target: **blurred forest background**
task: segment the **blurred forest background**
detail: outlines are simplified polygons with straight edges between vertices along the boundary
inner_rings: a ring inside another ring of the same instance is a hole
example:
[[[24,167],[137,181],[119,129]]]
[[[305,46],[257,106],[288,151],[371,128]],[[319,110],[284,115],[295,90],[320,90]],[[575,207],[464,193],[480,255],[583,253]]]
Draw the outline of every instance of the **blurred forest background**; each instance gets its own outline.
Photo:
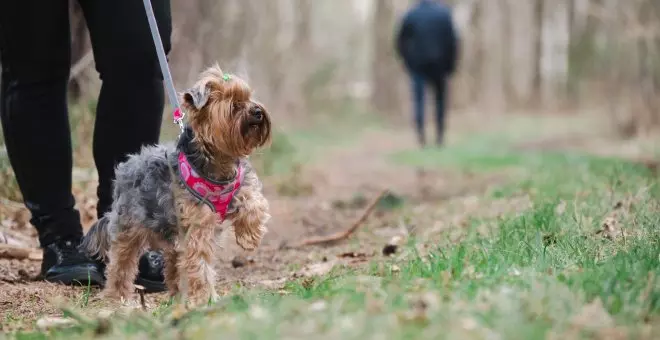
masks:
[[[447,2],[454,7],[455,21],[462,39],[460,70],[453,82],[451,107],[458,109],[480,109],[483,115],[493,115],[515,110],[565,112],[572,109],[595,108],[602,109],[603,119],[609,119],[624,137],[648,133],[660,124],[660,2],[651,0],[454,0]],[[190,0],[172,2],[174,23],[173,48],[170,58],[177,89],[189,85],[201,69],[216,61],[224,68],[248,77],[260,98],[276,112],[279,124],[299,122],[315,114],[331,114],[347,103],[357,104],[391,118],[409,119],[409,102],[408,79],[397,59],[393,46],[393,37],[400,17],[415,0]],[[74,53],[71,88],[74,99],[96,98],[99,78],[94,70],[87,31],[76,1],[72,0]]]
[[[169,57],[176,88],[181,91],[191,85],[201,70],[217,62],[224,70],[247,78],[257,96],[272,112],[275,131],[273,145],[250,158],[263,181],[273,217],[262,249],[252,257],[227,258],[219,271],[223,295],[237,288],[242,297],[218,304],[234,316],[200,320],[213,329],[225,327],[254,337],[254,311],[259,311],[260,332],[283,332],[300,336],[330,331],[346,339],[350,334],[434,338],[463,334],[468,338],[529,334],[531,339],[545,332],[556,339],[566,334],[604,334],[600,338],[625,338],[618,325],[630,323],[631,334],[657,334],[660,294],[657,288],[658,218],[658,181],[640,171],[648,169],[658,175],[660,153],[646,161],[647,146],[660,149],[660,0],[449,0],[461,42],[459,68],[451,84],[447,147],[419,149],[414,145],[410,83],[395,50],[395,36],[402,14],[418,0],[171,0],[173,22],[172,50]],[[70,115],[74,147],[73,189],[85,229],[96,221],[96,173],[91,152],[95,109],[100,84],[78,0],[70,0],[73,56],[70,83]],[[31,281],[40,269],[36,260],[5,262],[0,257],[0,314],[7,314],[4,323],[23,322],[40,315],[55,315],[49,296],[65,296],[94,315],[107,307],[88,290],[68,290]],[[0,133],[0,243],[19,245],[28,259],[38,250],[38,240],[7,159]],[[147,335],[169,332],[170,312],[161,299],[146,302],[157,308],[148,316],[166,317],[165,321],[124,326],[113,321],[111,329],[152,329]],[[337,271],[343,280],[321,279],[339,263],[363,263],[384,259],[367,271]],[[334,246],[303,249],[295,245],[323,235],[343,235],[345,242],[325,242]],[[169,108],[164,112],[162,141],[173,141],[178,131]],[[200,334],[198,325],[184,320],[173,335]],[[273,295],[241,295],[253,283],[265,286]],[[226,254],[239,254],[234,243],[223,237]],[[618,156],[613,161],[590,155]],[[381,189],[389,189],[387,196],[375,196]]]
[[[453,7],[455,23],[461,38],[461,52],[458,72],[452,81],[450,105],[454,111],[465,110],[492,117],[510,112],[533,114],[545,113],[560,114],[589,110],[599,112],[621,139],[652,134],[660,124],[660,0],[452,0],[447,2]],[[331,118],[368,112],[409,127],[411,119],[409,81],[394,50],[394,38],[401,16],[416,0],[172,0],[173,32],[170,60],[176,88],[181,90],[190,85],[202,69],[217,62],[225,69],[248,78],[258,96],[272,111],[280,129],[311,121],[319,117]],[[90,164],[93,113],[100,85],[83,16],[76,0],[70,0],[73,56],[70,87],[73,135],[78,162]],[[8,162],[0,162],[0,173],[10,173]],[[174,124],[164,124],[164,130],[176,131]],[[172,122],[166,111],[164,120]]]

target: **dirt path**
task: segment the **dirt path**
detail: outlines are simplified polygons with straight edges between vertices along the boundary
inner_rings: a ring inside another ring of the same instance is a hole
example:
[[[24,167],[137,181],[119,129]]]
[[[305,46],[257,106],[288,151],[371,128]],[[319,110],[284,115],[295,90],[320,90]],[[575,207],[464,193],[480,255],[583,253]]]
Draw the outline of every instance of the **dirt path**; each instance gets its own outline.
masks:
[[[433,242],[429,235],[461,223],[476,209],[478,198],[488,185],[503,180],[499,174],[480,176],[445,171],[421,174],[416,168],[389,163],[387,158],[390,153],[415,148],[414,139],[407,130],[380,129],[365,132],[349,147],[331,148],[316,156],[316,161],[287,178],[265,179],[264,189],[271,206],[272,220],[261,248],[252,254],[246,254],[237,247],[230,232],[224,232],[220,237],[221,249],[218,264],[218,290],[223,292],[238,284],[248,287],[282,288],[286,280],[296,277],[327,272],[334,264],[361,265],[372,259],[382,258],[382,248],[391,238],[421,226],[426,229],[423,237],[429,242]],[[92,313],[117,307],[98,299],[98,289],[92,289],[91,297],[87,300],[84,287],[68,287],[31,280],[39,271],[39,261],[18,261],[0,260],[0,313],[15,321],[9,323],[14,327],[30,327],[33,321],[43,315],[61,315],[54,296],[69,305],[87,306],[86,310]],[[328,234],[345,229],[362,213],[367,202],[383,189],[388,189],[395,197],[415,206],[412,218],[404,226],[398,214],[378,209],[350,239],[331,247],[318,246],[293,249],[287,246],[308,237]],[[84,221],[90,222],[86,212],[94,210],[93,194],[95,186],[93,182],[83,185],[78,194]],[[29,225],[24,210],[8,214],[23,232],[34,240],[36,235]],[[524,198],[517,202],[499,204],[483,203],[496,213],[508,208],[523,209],[526,202]],[[167,299],[164,294],[149,294],[147,300],[150,306],[157,306]],[[243,258],[241,266],[236,267],[232,261],[237,255]],[[307,190],[282,190],[288,187],[303,187]],[[451,205],[461,205],[455,210]]]
[[[254,263],[244,268],[235,269],[226,264],[224,283],[239,280],[247,284],[273,283],[295,274],[294,269],[335,257],[339,254],[357,251],[371,258],[383,245],[383,239],[370,239],[374,235],[358,236],[359,244],[350,241],[331,247],[309,247],[302,249],[288,249],[286,245],[295,243],[307,237],[329,234],[346,228],[363,213],[364,206],[383,189],[389,189],[398,196],[413,198],[417,194],[415,189],[416,173],[412,168],[392,165],[387,160],[387,154],[414,147],[406,133],[379,130],[365,133],[352,147],[328,151],[314,164],[303,169],[300,175],[285,181],[288,185],[311,187],[312,193],[296,196],[279,195],[274,183],[265,183],[265,189],[271,203],[272,219],[263,249],[254,254]],[[229,263],[233,255],[240,252],[231,240],[231,234],[225,234],[227,240],[223,258]],[[384,216],[380,215],[370,220],[386,224]]]
[[[337,202],[349,200],[357,195],[362,195],[368,200],[380,190],[387,188],[400,195],[414,195],[415,170],[410,168],[394,166],[386,162],[386,154],[400,150],[413,147],[412,139],[403,132],[385,131],[380,130],[365,133],[352,147],[328,151],[322,155],[318,155],[316,163],[302,169],[299,175],[277,182],[265,180],[265,192],[270,201],[273,216],[262,249],[253,254],[243,254],[233,242],[231,233],[223,233],[221,243],[224,248],[220,253],[219,274],[219,284],[221,288],[241,282],[246,285],[279,285],[297,269],[308,264],[335,257],[355,244],[351,242],[332,248],[277,249],[280,245],[297,241],[305,237],[332,232],[345,228],[360,214],[363,204],[353,202],[342,208],[337,208]],[[56,296],[63,297],[65,301],[74,302],[80,300],[84,289],[57,285],[32,280],[38,273],[39,261],[0,260],[0,314],[8,313],[15,318],[30,320],[42,314],[55,314],[60,313],[50,299]],[[282,185],[304,185],[312,188],[312,193],[296,196],[289,196],[278,193]],[[10,215],[21,221],[5,221],[3,223],[24,224],[23,231],[34,240],[36,235],[27,223],[25,212],[18,211]],[[235,269],[231,261],[237,253],[248,257],[247,265]],[[154,302],[164,297],[160,294],[154,294],[149,298]],[[81,206],[93,206],[93,200],[85,199]],[[363,254],[366,249],[363,243],[361,247]]]
[[[507,211],[519,211],[528,208],[530,198],[522,196],[499,201],[485,200],[482,193],[491,185],[508,180],[509,173],[491,173],[478,176],[445,170],[423,173],[412,167],[395,165],[386,159],[390,153],[415,148],[414,139],[408,130],[379,129],[364,132],[357,141],[347,147],[323,149],[313,164],[305,166],[288,177],[264,179],[264,189],[271,206],[272,219],[262,247],[253,254],[244,254],[235,244],[231,232],[222,233],[220,243],[224,248],[219,252],[217,289],[224,291],[238,284],[248,287],[262,286],[271,289],[281,288],[287,279],[315,273],[321,274],[337,263],[360,265],[372,259],[382,258],[382,248],[392,236],[413,230],[428,244],[440,234],[458,229],[471,217],[485,214],[495,216]],[[53,298],[57,297],[69,305],[86,306],[91,313],[113,307],[97,298],[98,289],[93,289],[88,302],[85,296],[85,288],[56,285],[31,279],[38,273],[40,263],[36,261],[13,261],[0,259],[0,313],[12,327],[29,327],[35,319],[43,315],[57,315],[61,313]],[[414,206],[405,223],[400,220],[401,214],[378,210],[352,238],[332,247],[312,247],[293,249],[284,247],[308,237],[329,234],[346,228],[363,212],[365,204],[382,189],[388,189],[398,198]],[[11,226],[36,244],[36,233],[28,223],[29,214],[15,206],[0,205],[0,223]],[[89,224],[95,202],[93,198],[95,183],[89,182],[82,185],[76,191],[85,224]],[[157,306],[167,299],[164,294],[149,294],[148,299],[150,306]],[[231,262],[237,254],[243,257],[242,265],[236,268]]]

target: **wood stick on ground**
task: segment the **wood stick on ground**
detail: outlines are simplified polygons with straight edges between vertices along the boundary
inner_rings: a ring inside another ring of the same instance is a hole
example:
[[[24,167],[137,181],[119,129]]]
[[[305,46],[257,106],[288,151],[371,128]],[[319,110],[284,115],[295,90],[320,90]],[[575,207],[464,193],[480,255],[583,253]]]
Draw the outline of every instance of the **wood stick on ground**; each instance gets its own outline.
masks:
[[[344,240],[351,236],[367,219],[381,199],[389,190],[384,189],[374,198],[356,221],[346,230],[330,235],[310,238],[301,242],[293,246],[295,248],[313,245],[320,245],[334,243]]]
[[[35,260],[41,260],[42,254],[39,249],[18,247],[6,244],[0,244],[0,258],[24,260],[24,259]]]
[[[6,227],[0,224],[0,244],[6,244],[19,247],[28,248],[36,248],[38,245],[35,239],[20,232]]]
[[[138,294],[139,294],[140,300],[140,304],[143,311],[147,311],[146,299],[145,298],[145,287],[137,284],[134,284],[135,289]]]

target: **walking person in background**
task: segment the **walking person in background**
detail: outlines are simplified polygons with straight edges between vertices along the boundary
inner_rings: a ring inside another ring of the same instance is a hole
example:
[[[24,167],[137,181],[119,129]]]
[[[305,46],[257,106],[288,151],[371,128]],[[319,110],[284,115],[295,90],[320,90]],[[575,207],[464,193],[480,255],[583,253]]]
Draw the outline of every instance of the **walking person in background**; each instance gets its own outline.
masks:
[[[438,146],[442,145],[444,137],[446,109],[447,105],[447,89],[448,81],[455,71],[458,55],[459,41],[454,27],[451,10],[447,5],[435,0],[420,0],[404,15],[396,37],[396,48],[397,52],[404,62],[405,67],[411,78],[412,84],[415,124],[419,142],[422,147],[426,145],[424,117],[424,104],[425,86],[428,82],[435,92],[436,124],[437,131],[436,142]]]
[[[69,0],[0,1],[0,53],[2,72],[0,95],[0,116],[9,160],[14,172],[26,206],[31,213],[31,222],[37,230],[43,253],[41,276],[48,281],[69,284],[103,284],[104,265],[85,256],[77,249],[83,235],[79,212],[74,208],[75,202],[72,192],[72,145],[68,116],[67,89],[71,64],[69,10]],[[161,74],[143,3],[136,0],[119,0],[107,1],[79,0],[90,34],[96,67],[102,81],[94,128],[93,154],[99,178],[97,214],[99,218],[112,207],[112,184],[115,166],[126,159],[127,154],[138,152],[142,146],[158,143],[164,105],[164,91]],[[151,291],[164,290],[161,254],[149,251],[140,259],[140,272],[137,282]],[[166,51],[170,50],[171,17],[169,0],[152,0],[154,10]]]

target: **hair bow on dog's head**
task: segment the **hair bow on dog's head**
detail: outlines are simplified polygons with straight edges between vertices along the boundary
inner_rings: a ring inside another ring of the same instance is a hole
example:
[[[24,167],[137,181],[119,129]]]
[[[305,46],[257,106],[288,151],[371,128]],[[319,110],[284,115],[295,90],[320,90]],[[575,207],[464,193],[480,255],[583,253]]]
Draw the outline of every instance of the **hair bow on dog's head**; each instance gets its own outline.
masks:
[[[223,80],[226,81],[232,80],[231,79],[231,75],[227,74],[224,74],[223,76]]]

